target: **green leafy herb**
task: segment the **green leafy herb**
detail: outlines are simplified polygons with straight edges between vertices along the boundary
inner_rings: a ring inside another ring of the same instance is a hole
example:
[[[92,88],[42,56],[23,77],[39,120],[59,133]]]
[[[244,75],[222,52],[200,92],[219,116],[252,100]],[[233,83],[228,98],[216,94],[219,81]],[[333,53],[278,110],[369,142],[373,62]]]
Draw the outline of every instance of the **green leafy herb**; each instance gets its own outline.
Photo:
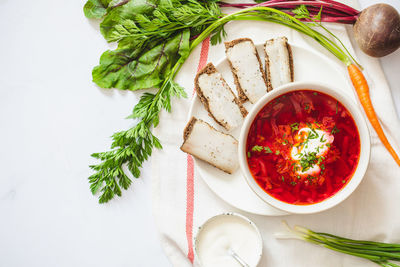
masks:
[[[318,160],[316,152],[308,152],[303,155],[300,160],[300,164],[303,172],[307,170],[313,166],[316,162]]]
[[[319,135],[318,134],[315,129],[314,129],[310,123],[307,123],[307,126],[310,128],[311,132],[310,131],[305,142],[307,143],[310,139],[317,139]]]
[[[298,125],[299,127],[299,123],[296,122],[296,123],[291,124],[290,126],[292,130],[292,132],[299,130]]]
[[[278,150],[276,150],[275,154],[278,155],[280,154],[280,151]]]
[[[263,149],[263,147],[261,146],[256,145],[252,147],[252,151],[257,152],[261,152]]]
[[[273,153],[271,149],[267,146],[260,146],[256,145],[254,146],[253,146],[251,150],[255,152],[260,152],[264,151],[266,153]]]
[[[332,135],[340,132],[340,131],[336,126],[336,124],[331,131],[331,133]]]
[[[190,33],[188,29],[172,37],[167,41],[160,43],[152,48],[150,44],[143,45],[140,43],[132,43],[132,47],[106,51],[100,58],[100,64],[94,68],[92,73],[94,82],[99,86],[103,88],[117,88],[122,89],[137,90],[149,88],[160,87],[166,76],[171,73],[172,69],[180,57],[189,55],[189,43]]]
[[[99,164],[90,166],[95,172],[89,179],[90,187],[93,194],[100,192],[99,202],[103,203],[108,201],[116,195],[121,196],[121,188],[126,189],[130,186],[131,181],[124,171],[124,165],[136,177],[140,177],[140,167],[151,155],[153,148],[162,148],[160,142],[151,132],[151,128],[157,126],[159,113],[162,109],[171,110],[171,97],[186,97],[184,89],[173,81],[174,78],[191,51],[208,36],[214,32],[218,25],[208,28],[193,41],[189,41],[192,34],[198,34],[193,28],[186,27],[173,31],[163,28],[157,29],[158,33],[151,35],[148,31],[148,24],[139,21],[147,16],[155,19],[162,17],[161,11],[167,7],[171,8],[174,4],[179,5],[174,13],[167,12],[177,20],[187,19],[181,4],[177,1],[160,1],[158,7],[154,1],[123,1],[112,7],[108,6],[106,15],[101,25],[102,32],[108,41],[119,41],[118,48],[113,51],[105,51],[100,60],[100,65],[93,69],[93,80],[100,86],[104,88],[114,88],[134,90],[144,89],[152,87],[158,89],[156,94],[144,93],[129,118],[139,121],[132,129],[116,133],[112,136],[113,140],[110,151],[92,154],[93,157],[101,160]],[[216,5],[212,2],[206,3],[190,0],[190,5],[202,6],[208,13],[210,5]],[[133,35],[135,26],[152,36],[139,35]],[[197,30],[203,30],[209,25],[205,24]],[[123,27],[126,31],[126,36],[121,35]],[[217,18],[210,17],[210,23]],[[89,0],[86,10],[91,4]],[[164,26],[168,28],[167,22]]]
[[[313,182],[311,181],[317,178],[315,177],[310,175],[309,174],[307,178],[309,182]]]
[[[268,153],[273,153],[271,149],[267,146],[265,147],[264,148],[265,152]]]
[[[92,154],[93,157],[102,160],[99,164],[90,166],[96,173],[89,177],[90,187],[93,195],[100,191],[101,195],[99,199],[100,203],[108,202],[116,195],[121,197],[121,188],[126,189],[130,186],[131,181],[123,170],[123,166],[127,166],[128,170],[136,177],[140,176],[140,168],[143,162],[151,156],[153,148],[161,149],[162,147],[159,141],[151,132],[151,126],[157,126],[159,113],[162,108],[169,110],[171,109],[171,96],[180,97],[185,96],[185,90],[172,80],[174,75],[172,74],[163,84],[157,94],[145,93],[141,98],[138,105],[137,104],[130,117],[139,119],[139,123],[135,126],[128,130],[115,133],[112,137],[113,141],[111,146],[112,150],[105,152]]]
[[[307,139],[317,139],[318,138],[318,134],[312,132],[308,135]]]
[[[98,19],[103,17],[106,13],[107,8],[111,0],[88,0],[83,9],[84,11],[85,16],[88,18],[94,18]]]
[[[247,152],[247,157],[250,158],[251,157],[251,153],[249,152]]]
[[[309,12],[306,6],[305,5],[301,5],[292,10],[292,11],[295,15],[296,18],[303,19],[310,19],[311,17]]]

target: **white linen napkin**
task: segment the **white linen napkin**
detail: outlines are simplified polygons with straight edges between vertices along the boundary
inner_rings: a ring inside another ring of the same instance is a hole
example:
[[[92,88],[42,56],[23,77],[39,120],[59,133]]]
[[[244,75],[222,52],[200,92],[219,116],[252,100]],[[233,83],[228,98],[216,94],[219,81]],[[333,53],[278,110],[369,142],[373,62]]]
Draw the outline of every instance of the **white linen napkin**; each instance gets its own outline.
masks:
[[[400,213],[397,208],[400,201],[400,169],[378,139],[374,131],[370,130],[372,141],[371,160],[364,180],[353,194],[341,204],[327,211],[311,215],[291,215],[274,217],[255,215],[236,209],[222,200],[209,189],[194,169],[193,193],[187,186],[187,155],[179,150],[182,143],[182,132],[188,120],[188,115],[193,89],[193,82],[198,66],[201,47],[198,46],[184,65],[175,80],[185,88],[190,98],[186,99],[173,100],[171,113],[163,112],[160,118],[160,125],[153,131],[161,140],[164,149],[154,151],[152,159],[152,182],[153,210],[162,245],[173,266],[192,266],[190,244],[198,226],[211,216],[228,211],[238,212],[248,217],[256,223],[262,234],[264,242],[263,256],[259,266],[283,267],[302,266],[312,267],[363,266],[377,266],[366,260],[338,253],[296,240],[276,240],[272,234],[282,229],[281,220],[287,220],[291,225],[298,224],[315,230],[353,238],[391,242],[400,242]],[[355,48],[355,54],[365,69],[364,73],[370,86],[371,98],[378,115],[393,143],[400,144],[400,123],[396,115],[390,91],[378,60],[368,57]],[[270,38],[284,35],[288,37],[289,42],[303,45],[315,49],[336,60],[315,41],[283,26],[265,22],[236,21],[226,24],[227,40],[243,37],[252,38],[255,43],[261,43]],[[354,54],[350,38],[352,30],[341,25],[329,25],[332,30]],[[208,62],[216,63],[225,56],[223,43],[209,48]],[[193,214],[187,204],[187,199],[194,193],[193,206]],[[357,8],[357,2],[345,2]],[[348,76],[344,66],[342,74]],[[353,91],[348,93],[354,95]]]

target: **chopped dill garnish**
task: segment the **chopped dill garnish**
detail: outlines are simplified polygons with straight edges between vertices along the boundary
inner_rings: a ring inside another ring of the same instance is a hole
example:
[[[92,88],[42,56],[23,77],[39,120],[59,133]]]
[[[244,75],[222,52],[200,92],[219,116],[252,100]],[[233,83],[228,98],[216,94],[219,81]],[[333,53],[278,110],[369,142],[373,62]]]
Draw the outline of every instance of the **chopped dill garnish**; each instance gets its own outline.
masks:
[[[257,152],[261,152],[263,149],[263,147],[261,146],[256,145],[254,146],[253,147],[251,150]]]
[[[316,130],[312,131],[311,131],[307,137],[307,138],[306,142],[307,141],[310,139],[317,139],[318,138],[318,134],[314,131]]]
[[[319,158],[316,157],[317,153],[315,152],[310,152],[310,153],[303,154],[305,155],[300,159],[300,163],[303,172],[307,170],[313,166],[317,160],[321,159],[323,157]]]
[[[300,129],[298,127],[299,125],[300,124],[296,122],[296,123],[291,124],[290,126],[292,130],[293,133],[295,131]]]
[[[335,125],[331,132],[331,134],[335,134],[341,131],[335,126],[337,125]]]
[[[265,151],[267,153],[272,153],[272,150],[267,146],[261,146],[255,145],[251,150],[255,152],[260,152]]]
[[[265,146],[264,149],[266,153],[272,153],[272,150],[267,146]]]

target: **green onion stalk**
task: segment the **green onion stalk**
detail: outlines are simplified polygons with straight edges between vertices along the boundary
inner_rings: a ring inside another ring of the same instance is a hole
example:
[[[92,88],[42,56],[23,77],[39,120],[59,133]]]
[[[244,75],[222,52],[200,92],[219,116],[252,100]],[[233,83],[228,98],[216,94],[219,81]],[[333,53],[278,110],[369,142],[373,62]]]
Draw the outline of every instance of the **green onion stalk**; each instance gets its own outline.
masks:
[[[330,249],[335,251],[369,260],[381,266],[388,267],[400,267],[400,265],[396,264],[390,261],[395,261],[400,262],[400,244],[377,242],[371,241],[357,240],[341,237],[327,233],[315,232],[309,229],[299,226],[294,226],[292,230],[284,220],[283,223],[287,231],[286,233],[278,233],[274,236],[279,239],[298,239]]]

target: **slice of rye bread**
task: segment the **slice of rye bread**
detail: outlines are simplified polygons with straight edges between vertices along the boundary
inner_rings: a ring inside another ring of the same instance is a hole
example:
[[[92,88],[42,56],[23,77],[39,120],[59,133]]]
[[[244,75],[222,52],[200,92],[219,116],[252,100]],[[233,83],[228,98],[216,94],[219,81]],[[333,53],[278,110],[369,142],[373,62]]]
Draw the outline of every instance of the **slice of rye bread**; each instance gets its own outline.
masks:
[[[271,80],[270,63],[271,65],[268,54],[266,52],[266,46],[269,42],[273,42],[276,40],[274,39],[268,39],[264,45],[265,61],[265,71],[269,87],[268,86],[268,91],[270,91],[273,89],[272,86]],[[286,36],[280,37],[285,40],[286,48],[288,52],[289,58],[289,65],[291,81],[292,83],[294,80],[294,72],[293,59],[292,50],[287,38]]]
[[[213,112],[210,107],[209,101],[209,97],[204,94],[199,84],[199,77],[204,74],[205,74],[209,75],[214,73],[218,73],[217,69],[215,67],[212,63],[208,63],[205,67],[198,72],[196,76],[194,81],[195,87],[196,92],[199,98],[211,117],[220,125],[225,128],[225,129],[230,130],[230,126],[229,128],[228,125],[227,121],[222,120],[218,120]],[[237,105],[243,117],[244,118],[248,113],[246,109],[243,106],[240,101],[233,92],[232,90],[226,82],[221,75],[221,79],[224,84],[226,89],[231,93],[233,98],[233,102]]]
[[[232,136],[219,131],[214,128],[206,122],[203,121],[194,117],[192,117],[184,129],[183,133],[183,137],[184,141],[180,148],[182,151],[202,160],[219,169],[231,175],[238,167],[237,156],[237,147],[238,143],[236,139]],[[226,161],[232,161],[228,164],[221,161],[218,165],[218,160],[223,157],[217,153],[222,153],[223,149],[214,148],[215,151],[208,151],[206,155],[199,153],[199,149],[203,148],[204,149],[210,148],[212,142],[207,144],[205,135],[200,137],[201,142],[193,143],[193,140],[189,140],[196,124],[200,124],[210,131],[208,137],[212,136],[212,134],[217,135],[222,138],[222,137],[226,138],[227,144],[218,144],[225,148],[225,151],[233,149],[228,147],[228,145],[233,146],[234,149],[236,149],[235,153],[227,153],[227,157]]]
[[[261,71],[262,77],[264,81],[267,88],[267,89],[271,88],[271,85],[269,84],[264,71],[263,68],[261,60],[253,41],[249,38],[238,38],[240,39],[236,39],[229,42],[225,42],[225,53],[230,48],[241,42],[250,41],[254,48],[254,53],[259,63],[259,67]],[[230,60],[228,59],[229,64],[231,68],[234,79],[234,82],[236,86],[238,93],[239,100],[243,103],[244,102],[248,100],[248,98],[244,92],[241,86],[238,78],[237,71],[233,66]]]

